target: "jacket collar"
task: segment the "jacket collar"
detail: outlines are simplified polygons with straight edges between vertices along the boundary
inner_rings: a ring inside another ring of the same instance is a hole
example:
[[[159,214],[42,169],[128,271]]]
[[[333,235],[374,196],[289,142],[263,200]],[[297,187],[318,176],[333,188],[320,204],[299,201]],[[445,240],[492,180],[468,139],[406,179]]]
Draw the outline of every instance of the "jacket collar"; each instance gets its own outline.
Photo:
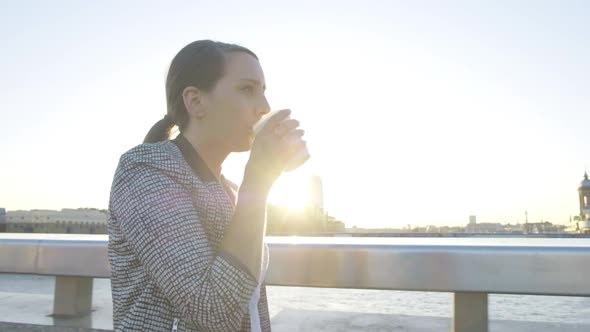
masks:
[[[209,182],[213,181],[217,182],[217,179],[200,156],[192,145],[182,134],[178,134],[178,136],[172,141],[179,149],[185,160],[193,170],[193,173],[204,181]]]

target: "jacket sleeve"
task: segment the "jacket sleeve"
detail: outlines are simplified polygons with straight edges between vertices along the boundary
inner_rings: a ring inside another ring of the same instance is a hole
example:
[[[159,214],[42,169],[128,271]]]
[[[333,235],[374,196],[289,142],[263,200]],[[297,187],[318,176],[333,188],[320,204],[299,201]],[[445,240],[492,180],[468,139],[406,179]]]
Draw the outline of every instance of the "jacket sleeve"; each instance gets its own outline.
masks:
[[[122,231],[146,272],[171,302],[182,314],[182,319],[186,320],[202,330],[213,331],[238,330],[242,319],[248,308],[248,303],[257,285],[256,280],[238,260],[223,252],[216,252],[208,240],[204,227],[194,206],[190,190],[184,187],[170,175],[147,164],[137,164],[132,167],[126,167],[123,174],[116,175],[112,191],[113,213],[120,224]],[[199,199],[213,199],[208,196]]]

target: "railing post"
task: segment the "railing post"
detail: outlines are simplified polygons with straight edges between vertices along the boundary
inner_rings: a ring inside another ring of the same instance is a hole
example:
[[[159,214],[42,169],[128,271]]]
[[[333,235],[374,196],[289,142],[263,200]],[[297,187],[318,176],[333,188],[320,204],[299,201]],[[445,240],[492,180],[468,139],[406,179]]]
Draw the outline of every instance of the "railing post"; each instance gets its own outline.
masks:
[[[58,317],[71,317],[83,315],[88,313],[91,311],[92,301],[93,278],[83,277],[76,277],[56,276],[54,297],[53,316]]]
[[[454,311],[452,331],[455,332],[488,332],[488,293],[470,292],[456,292],[454,295]]]

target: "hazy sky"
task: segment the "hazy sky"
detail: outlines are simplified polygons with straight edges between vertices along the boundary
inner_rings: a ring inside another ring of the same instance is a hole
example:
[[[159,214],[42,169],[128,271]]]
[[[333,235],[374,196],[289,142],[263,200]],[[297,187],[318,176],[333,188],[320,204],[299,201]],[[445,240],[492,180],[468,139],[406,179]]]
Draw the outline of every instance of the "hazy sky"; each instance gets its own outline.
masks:
[[[276,186],[273,201],[285,204],[303,202],[309,173],[323,177],[326,210],[351,227],[402,227],[408,224],[463,225],[473,213],[483,222],[522,222],[527,209],[530,221],[565,222],[578,211],[577,187],[590,160],[588,127],[590,123],[590,1],[296,1],[289,2],[223,1],[150,2],[144,1],[18,1],[16,5],[0,4],[0,136],[0,206],[9,210],[43,208],[107,207],[111,182],[120,154],[140,143],[152,124],[165,114],[164,80],[169,63],[178,50],[191,41],[204,38],[242,44],[258,54],[267,78],[267,96],[273,108],[291,108],[304,127],[312,159],[304,168],[289,174]],[[247,154],[232,155],[224,167],[225,175],[239,184]]]

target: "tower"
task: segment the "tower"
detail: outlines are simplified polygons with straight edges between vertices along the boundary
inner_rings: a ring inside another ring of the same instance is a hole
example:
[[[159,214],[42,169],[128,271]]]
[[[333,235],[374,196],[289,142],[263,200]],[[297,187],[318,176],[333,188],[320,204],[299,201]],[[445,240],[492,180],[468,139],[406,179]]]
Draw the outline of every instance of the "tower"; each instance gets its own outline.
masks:
[[[318,231],[325,231],[326,227],[327,221],[326,215],[324,211],[323,200],[323,187],[321,177],[316,175],[312,175],[310,179],[310,190],[308,208],[308,212],[316,227]]]
[[[7,228],[7,224],[6,226],[7,220],[6,211],[4,208],[0,208],[0,232],[6,232]]]
[[[590,181],[586,172],[585,172],[583,181],[582,180],[578,189],[579,193],[580,213],[580,220],[585,221],[590,220]]]
[[[323,205],[323,186],[322,181],[320,176],[314,175],[311,177],[310,190],[310,198],[309,205],[313,208],[319,209],[323,211],[324,206]]]

